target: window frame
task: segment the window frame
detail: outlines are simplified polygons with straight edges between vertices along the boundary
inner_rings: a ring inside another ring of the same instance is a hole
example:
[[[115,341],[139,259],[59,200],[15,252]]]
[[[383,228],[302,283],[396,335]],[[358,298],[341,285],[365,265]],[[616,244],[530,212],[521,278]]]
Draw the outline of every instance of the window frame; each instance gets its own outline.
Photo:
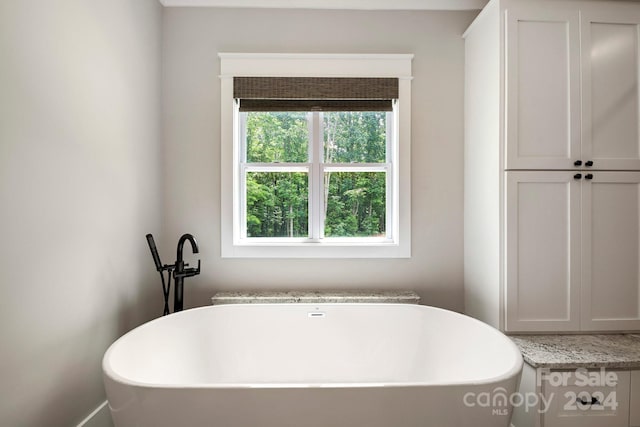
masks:
[[[411,256],[410,209],[410,107],[411,61],[414,55],[406,54],[376,55],[362,54],[358,55],[342,54],[328,55],[306,54],[253,54],[219,53],[221,64],[221,230],[221,257],[262,258],[407,258]],[[386,162],[377,164],[341,164],[323,163],[324,148],[320,113],[312,113],[313,131],[320,134],[311,137],[320,142],[314,147],[310,144],[316,151],[309,154],[308,163],[269,164],[265,165],[252,164],[251,168],[276,170],[309,168],[310,186],[315,186],[314,191],[309,191],[309,221],[310,237],[290,238],[246,237],[246,198],[244,181],[247,168],[245,143],[246,137],[240,131],[241,114],[233,97],[233,77],[393,77],[399,79],[399,96],[394,106],[392,125],[387,140]],[[320,236],[323,218],[311,215],[313,211],[322,213],[321,186],[313,176],[322,177],[325,169],[351,171],[359,169],[369,171],[375,168],[386,171],[386,201],[387,207],[386,228],[387,238],[372,237],[342,238]],[[389,143],[392,138],[395,142],[390,150]]]

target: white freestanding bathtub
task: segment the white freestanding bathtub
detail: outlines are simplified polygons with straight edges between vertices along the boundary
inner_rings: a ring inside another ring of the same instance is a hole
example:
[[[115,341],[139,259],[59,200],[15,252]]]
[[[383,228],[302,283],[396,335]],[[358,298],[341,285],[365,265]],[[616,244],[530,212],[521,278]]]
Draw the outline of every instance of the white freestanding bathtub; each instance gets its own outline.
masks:
[[[440,427],[459,426],[488,427],[509,426],[513,400],[508,397],[516,392],[522,365],[521,353],[506,336],[485,324],[464,315],[428,306],[397,304],[250,304],[213,306],[184,311],[151,321],[124,335],[109,348],[103,359],[104,380],[110,408],[116,426],[300,427]]]

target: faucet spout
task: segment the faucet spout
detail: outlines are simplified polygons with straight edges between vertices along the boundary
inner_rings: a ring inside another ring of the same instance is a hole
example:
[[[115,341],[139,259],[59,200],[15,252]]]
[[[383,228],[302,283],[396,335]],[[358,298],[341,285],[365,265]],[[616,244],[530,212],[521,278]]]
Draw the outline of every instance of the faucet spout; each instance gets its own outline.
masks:
[[[178,243],[177,248],[177,260],[182,262],[183,258],[183,248],[186,241],[189,241],[191,245],[192,251],[194,254],[199,253],[199,249],[196,241],[192,234],[186,233],[181,236]]]
[[[183,252],[185,242],[187,241],[191,244],[192,252],[195,254],[200,252],[196,241],[193,235],[187,233],[182,235],[179,240],[177,248],[177,258],[174,271],[173,272],[173,276],[175,280],[174,299],[174,312],[182,311],[183,307],[184,279],[186,277],[191,277],[200,274],[200,260],[198,260],[198,268],[184,268],[189,265],[184,263]]]

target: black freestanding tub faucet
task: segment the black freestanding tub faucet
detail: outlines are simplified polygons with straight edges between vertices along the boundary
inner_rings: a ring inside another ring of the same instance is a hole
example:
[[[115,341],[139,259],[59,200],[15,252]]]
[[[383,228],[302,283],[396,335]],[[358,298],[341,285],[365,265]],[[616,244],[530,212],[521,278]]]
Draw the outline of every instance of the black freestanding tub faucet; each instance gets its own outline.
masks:
[[[173,274],[175,280],[174,301],[174,312],[183,311],[184,279],[186,277],[191,277],[200,274],[200,261],[199,259],[197,268],[184,268],[189,266],[183,262],[183,248],[186,241],[189,241],[191,245],[192,251],[195,254],[199,253],[199,249],[196,240],[192,235],[187,233],[180,237],[177,247],[177,257]]]

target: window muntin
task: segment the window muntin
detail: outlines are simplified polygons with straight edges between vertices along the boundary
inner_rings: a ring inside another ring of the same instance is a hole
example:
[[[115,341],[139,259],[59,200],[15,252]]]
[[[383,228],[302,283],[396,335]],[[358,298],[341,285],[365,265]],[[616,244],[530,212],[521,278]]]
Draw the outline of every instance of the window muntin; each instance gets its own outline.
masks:
[[[241,203],[241,241],[248,243],[285,241],[291,243],[343,241],[348,242],[392,242],[393,238],[390,222],[393,217],[392,188],[393,138],[392,125],[394,114],[390,112],[316,112],[240,112],[238,121],[240,140],[240,190],[243,199]],[[307,191],[302,190],[306,179]]]

